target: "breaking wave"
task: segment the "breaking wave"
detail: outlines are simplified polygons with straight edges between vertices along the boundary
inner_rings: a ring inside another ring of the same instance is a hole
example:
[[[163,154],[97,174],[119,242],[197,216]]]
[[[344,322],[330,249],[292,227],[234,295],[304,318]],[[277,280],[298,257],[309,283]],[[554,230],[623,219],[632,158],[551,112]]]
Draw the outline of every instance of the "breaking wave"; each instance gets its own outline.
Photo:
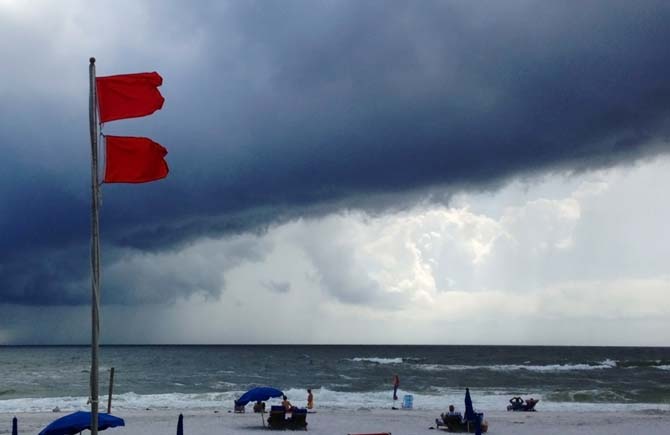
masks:
[[[222,412],[232,410],[234,400],[241,395],[242,391],[193,394],[182,393],[150,394],[125,393],[114,396],[114,410],[159,410],[210,409]],[[570,411],[577,412],[657,409],[670,411],[670,405],[662,403],[606,403],[611,400],[627,401],[617,393],[607,390],[583,390],[570,392],[539,394],[533,395],[540,400],[539,408],[548,411]],[[317,409],[348,409],[353,410],[390,408],[393,402],[388,391],[342,392],[322,388],[313,390]],[[68,412],[88,409],[86,397],[63,396],[65,397],[23,398],[0,400],[0,413],[37,412],[49,412],[58,407],[61,412]],[[463,406],[463,389],[448,388],[436,390],[433,395],[400,390],[398,394],[402,398],[406,394],[413,394],[413,408],[441,412],[450,403]],[[472,394],[475,408],[483,411],[504,410],[512,393],[507,391],[485,391],[473,390]],[[301,388],[291,388],[283,391],[296,406],[304,406],[306,398],[305,390]],[[271,399],[268,404],[279,404],[280,399]]]
[[[481,365],[460,365],[438,364],[416,364],[417,369],[429,371],[453,371],[476,370],[487,370],[503,372],[507,372],[523,370],[546,373],[587,370],[596,370],[609,369],[617,367],[617,362],[609,359],[597,363],[589,364],[585,363],[536,365],[528,364],[503,364]]]
[[[390,358],[370,357],[356,357],[351,359],[351,361],[358,362],[368,362],[380,364],[400,364],[404,363],[403,358]]]

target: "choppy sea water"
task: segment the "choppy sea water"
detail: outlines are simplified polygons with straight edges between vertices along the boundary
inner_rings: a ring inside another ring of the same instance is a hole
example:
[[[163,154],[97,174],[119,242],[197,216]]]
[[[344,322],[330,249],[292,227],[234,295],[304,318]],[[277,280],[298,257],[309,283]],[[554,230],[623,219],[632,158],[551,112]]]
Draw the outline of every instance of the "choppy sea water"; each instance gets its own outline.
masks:
[[[495,346],[106,346],[101,349],[100,384],[101,403],[105,405],[110,367],[115,367],[113,409],[175,409],[198,408],[231,409],[233,400],[249,388],[256,386],[273,386],[283,390],[294,404],[304,406],[307,388],[312,388],[318,408],[385,408],[392,406],[391,379],[396,372],[401,378],[400,395],[412,394],[415,408],[443,410],[450,402],[462,407],[464,387],[470,387],[475,407],[484,410],[504,410],[510,396],[517,395],[541,399],[538,410],[586,410],[655,409],[670,410],[670,348],[560,347]],[[28,347],[0,347],[0,412],[49,411],[56,407],[65,410],[85,409],[88,393],[90,350],[84,346],[34,346]]]

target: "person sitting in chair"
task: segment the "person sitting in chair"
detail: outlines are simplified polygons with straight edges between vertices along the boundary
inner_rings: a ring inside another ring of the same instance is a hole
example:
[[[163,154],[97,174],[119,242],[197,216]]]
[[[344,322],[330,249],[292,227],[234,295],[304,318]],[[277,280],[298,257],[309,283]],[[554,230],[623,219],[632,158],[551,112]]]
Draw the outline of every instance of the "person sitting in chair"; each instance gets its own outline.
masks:
[[[260,413],[265,412],[265,402],[258,401],[254,404],[253,411],[256,413]]]
[[[283,395],[282,398],[283,398],[282,405],[287,412],[288,412],[292,411],[294,407],[293,406],[289,400],[288,400],[286,395]]]
[[[235,399],[234,404],[234,412],[237,413],[243,413],[245,412],[245,408],[244,405],[239,404]]]
[[[523,405],[523,409],[526,411],[532,411],[535,405],[539,400],[533,399],[534,398],[530,398],[528,399],[527,399],[525,404]]]
[[[445,422],[449,419],[456,417],[461,418],[461,413],[455,411],[454,405],[449,405],[447,413],[443,413],[442,412],[441,417]]]
[[[508,405],[508,410],[519,410],[523,408],[523,399],[520,397],[512,397],[509,401],[511,405],[509,407]]]
[[[441,422],[440,419],[436,419],[436,425],[439,429],[439,427],[447,426],[448,428],[454,425],[458,425],[462,424],[462,416],[460,412],[455,411],[454,405],[449,405],[448,412],[440,414]]]

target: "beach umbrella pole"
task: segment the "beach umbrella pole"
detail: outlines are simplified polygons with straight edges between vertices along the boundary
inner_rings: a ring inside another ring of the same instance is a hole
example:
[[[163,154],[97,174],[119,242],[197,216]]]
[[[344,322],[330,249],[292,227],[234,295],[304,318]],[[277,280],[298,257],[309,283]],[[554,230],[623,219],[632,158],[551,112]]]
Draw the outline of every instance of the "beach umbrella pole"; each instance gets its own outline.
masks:
[[[89,102],[89,114],[91,149],[91,188],[92,192],[91,221],[91,324],[91,359],[90,382],[91,426],[91,435],[98,435],[98,358],[99,336],[99,280],[100,258],[99,225],[99,192],[98,169],[98,137],[95,58],[91,57],[89,68],[90,89]]]
[[[112,393],[113,393],[114,372],[114,367],[111,367],[110,375],[109,388],[108,399],[107,414],[111,414]]]

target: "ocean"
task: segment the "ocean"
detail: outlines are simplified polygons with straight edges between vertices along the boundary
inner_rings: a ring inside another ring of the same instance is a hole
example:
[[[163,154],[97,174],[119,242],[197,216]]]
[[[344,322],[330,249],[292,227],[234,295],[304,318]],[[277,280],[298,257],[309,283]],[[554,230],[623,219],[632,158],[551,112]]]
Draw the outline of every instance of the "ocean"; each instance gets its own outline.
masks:
[[[598,347],[473,346],[308,346],[297,345],[223,346],[105,346],[101,348],[100,381],[101,409],[106,408],[110,367],[115,367],[113,409],[232,409],[234,399],[253,386],[272,386],[283,390],[295,406],[305,406],[307,388],[312,388],[317,408],[388,408],[392,406],[392,374],[400,375],[399,397],[412,394],[415,408],[443,410],[451,403],[462,408],[465,387],[470,388],[475,407],[484,410],[504,410],[510,397],[517,395],[541,399],[537,410],[566,410],[579,411],[637,409],[670,410],[670,348]],[[86,409],[91,351],[85,346],[0,346],[0,413]]]

